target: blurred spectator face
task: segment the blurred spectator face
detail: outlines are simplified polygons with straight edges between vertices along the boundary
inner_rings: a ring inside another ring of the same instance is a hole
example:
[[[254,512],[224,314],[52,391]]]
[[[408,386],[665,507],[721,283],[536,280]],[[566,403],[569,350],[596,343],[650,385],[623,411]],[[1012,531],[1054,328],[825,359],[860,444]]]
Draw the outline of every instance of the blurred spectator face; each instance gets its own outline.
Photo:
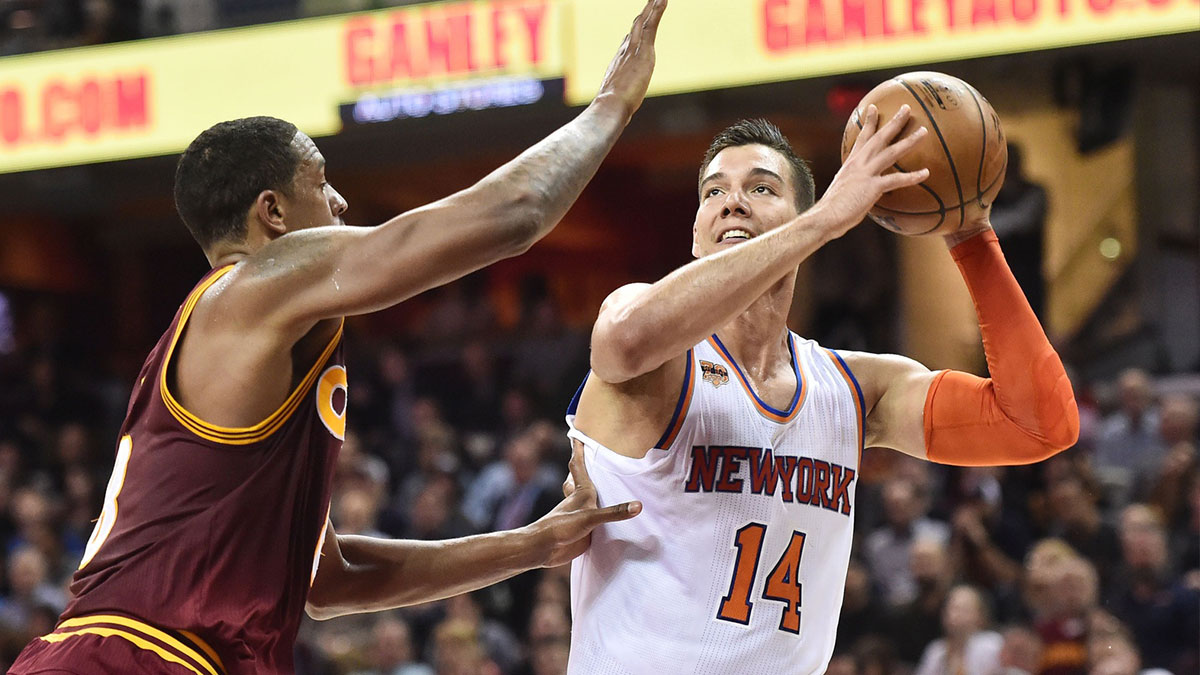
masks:
[[[479,675],[487,670],[484,655],[479,643],[475,627],[458,620],[448,620],[436,627],[434,639],[436,671],[438,675]]]
[[[387,672],[401,665],[412,661],[413,652],[409,627],[406,623],[391,617],[385,617],[377,622],[373,629],[372,655],[375,667],[382,672]]]
[[[89,439],[85,425],[75,422],[64,425],[59,432],[56,445],[56,454],[60,463],[65,466],[69,466],[86,462],[90,456]]]
[[[893,527],[905,529],[920,516],[920,505],[915,486],[907,480],[897,480],[886,484],[883,495],[886,518]]]
[[[92,477],[83,467],[75,466],[67,470],[64,481],[66,497],[73,505],[86,505],[90,506],[93,499],[95,485]]]
[[[1128,369],[1121,374],[1118,381],[1118,392],[1121,408],[1125,415],[1131,419],[1138,419],[1149,408],[1152,399],[1150,381],[1148,375],[1140,369]]]
[[[380,376],[386,384],[394,386],[407,382],[409,375],[409,367],[407,357],[399,348],[389,347],[382,352],[379,360]]]
[[[462,365],[466,374],[473,380],[479,381],[487,380],[491,377],[493,369],[491,356],[486,345],[479,341],[472,341],[462,349]]]
[[[12,502],[13,517],[22,530],[36,529],[49,523],[51,516],[50,503],[40,492],[32,488],[21,488],[13,495]]]
[[[1039,672],[1042,659],[1042,642],[1040,638],[1035,632],[1024,626],[1015,626],[1004,630],[1003,635],[1003,643],[1000,655],[1000,664],[1006,671],[1017,670],[1032,674]]]
[[[451,597],[446,600],[446,618],[461,621],[472,626],[477,626],[482,616],[482,612],[473,594],[468,593]]]
[[[10,481],[19,473],[21,462],[21,453],[20,449],[14,441],[8,440],[0,440],[0,480],[6,482]]]
[[[351,489],[341,492],[338,496],[334,516],[338,531],[350,534],[361,534],[376,529],[376,523],[379,509],[377,500],[367,491],[358,489]]]
[[[511,428],[519,428],[527,424],[531,415],[531,404],[527,396],[519,390],[511,389],[504,393],[502,404],[502,413],[506,424]]]
[[[914,542],[910,552],[910,568],[914,578],[919,586],[923,588],[935,586],[948,576],[948,563],[945,546],[935,539],[923,538]]]
[[[843,609],[853,611],[862,609],[869,604],[871,591],[869,573],[863,564],[856,561],[850,563],[847,571],[843,604]]]
[[[1050,587],[1057,601],[1056,604],[1062,616],[1079,616],[1096,606],[1098,590],[1098,580],[1094,566],[1083,557],[1076,557],[1063,562],[1056,583]]]
[[[570,605],[569,580],[549,573],[543,573],[536,589],[536,598],[538,603],[547,603],[565,607]],[[569,570],[570,565],[564,565],[559,568],[550,568],[554,570],[565,568]]]
[[[1073,524],[1086,522],[1093,506],[1091,498],[1080,479],[1074,476],[1065,476],[1054,483],[1050,488],[1049,497],[1051,512],[1055,519],[1068,524]]]
[[[1195,398],[1177,395],[1173,395],[1163,399],[1160,416],[1160,435],[1168,446],[1172,446],[1178,443],[1195,441],[1196,437],[1198,418],[1200,418],[1200,405]]]
[[[946,636],[953,639],[962,640],[983,629],[986,622],[983,600],[974,588],[967,586],[957,586],[950,593],[943,611],[942,620]]]
[[[1165,531],[1156,511],[1145,504],[1132,504],[1122,512],[1120,522],[1120,540],[1126,565],[1134,569],[1143,569],[1157,571],[1166,564],[1167,546]]]
[[[45,583],[47,578],[47,563],[41,552],[30,546],[20,548],[10,556],[8,567],[9,581],[15,596],[30,596],[35,589]]]
[[[570,632],[570,623],[565,606],[543,602],[536,606],[531,616],[529,634],[532,641],[555,638],[569,638]]]
[[[1026,602],[1035,615],[1053,614],[1059,610],[1053,603],[1054,597],[1053,590],[1064,564],[1077,555],[1072,548],[1060,539],[1045,539],[1038,542],[1029,553],[1025,565],[1025,596]]]
[[[505,452],[507,462],[512,470],[514,479],[518,485],[525,485],[535,478],[540,464],[540,450],[535,439],[523,434],[509,442]]]
[[[441,481],[434,481],[421,490],[414,502],[411,515],[411,521],[414,530],[423,535],[427,535],[435,533],[441,529],[449,519],[451,512],[451,490]]]

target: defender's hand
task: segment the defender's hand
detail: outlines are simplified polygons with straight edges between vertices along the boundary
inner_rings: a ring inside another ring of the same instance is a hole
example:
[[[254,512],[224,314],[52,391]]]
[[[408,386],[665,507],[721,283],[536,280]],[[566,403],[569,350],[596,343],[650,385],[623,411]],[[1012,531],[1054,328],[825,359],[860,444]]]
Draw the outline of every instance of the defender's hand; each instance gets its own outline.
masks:
[[[572,439],[573,449],[569,466],[570,476],[564,486],[565,499],[549,513],[531,525],[540,540],[544,540],[548,556],[541,566],[552,567],[566,563],[584,552],[588,547],[592,530],[603,523],[626,520],[640,513],[642,506],[640,502],[629,502],[599,509],[596,491],[585,468],[582,442]]]
[[[900,140],[895,139],[909,119],[910,109],[906,104],[883,126],[879,129],[878,110],[873,104],[866,109],[863,127],[852,149],[824,195],[813,209],[826,212],[837,225],[835,236],[840,236],[863,220],[869,210],[884,193],[919,183],[929,177],[928,169],[923,168],[915,171],[885,173],[892,169],[894,164],[914,147],[928,131],[923,126]]]
[[[620,103],[626,122],[640,106],[645,96],[655,63],[655,40],[659,24],[668,0],[649,0],[634,22],[616,55],[610,64],[596,98],[597,102],[611,100]]]

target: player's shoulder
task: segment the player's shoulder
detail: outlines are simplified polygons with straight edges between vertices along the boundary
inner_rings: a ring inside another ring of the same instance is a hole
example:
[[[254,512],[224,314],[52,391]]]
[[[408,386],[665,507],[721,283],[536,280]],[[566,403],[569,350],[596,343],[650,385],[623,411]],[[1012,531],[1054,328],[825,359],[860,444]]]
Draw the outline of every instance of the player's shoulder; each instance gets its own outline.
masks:
[[[635,282],[619,286],[610,293],[603,302],[601,312],[605,309],[621,304],[646,291],[653,284],[642,282]]]
[[[890,384],[900,378],[918,374],[927,373],[928,369],[918,362],[910,358],[896,354],[837,349],[829,351],[844,364],[846,368],[861,388],[867,407],[871,408],[887,389]]]

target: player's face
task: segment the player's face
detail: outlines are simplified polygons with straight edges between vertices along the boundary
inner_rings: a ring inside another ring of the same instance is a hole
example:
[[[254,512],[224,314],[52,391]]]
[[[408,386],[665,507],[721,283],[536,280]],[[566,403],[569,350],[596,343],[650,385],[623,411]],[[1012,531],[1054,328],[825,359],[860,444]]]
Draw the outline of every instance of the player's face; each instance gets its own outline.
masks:
[[[700,188],[700,203],[693,230],[693,255],[699,258],[749,240],[782,225],[798,215],[795,204],[794,178],[790,165],[781,154],[765,146],[756,144],[726,148],[716,155],[706,169]]]
[[[342,215],[348,207],[347,201],[327,182],[325,174],[325,160],[311,139],[301,132],[297,132],[292,145],[301,159],[293,181],[292,194],[287,202],[286,222],[289,230],[294,230],[333,225],[343,225]]]

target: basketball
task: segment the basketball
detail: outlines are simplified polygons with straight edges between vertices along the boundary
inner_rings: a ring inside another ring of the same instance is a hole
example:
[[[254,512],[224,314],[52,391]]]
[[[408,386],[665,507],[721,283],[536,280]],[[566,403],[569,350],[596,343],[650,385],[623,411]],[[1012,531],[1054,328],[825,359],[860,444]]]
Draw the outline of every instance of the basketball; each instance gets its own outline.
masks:
[[[880,225],[903,235],[946,235],[957,231],[989,207],[1002,185],[1007,162],[1006,142],[998,116],[985,98],[969,84],[955,77],[935,72],[910,72],[886,81],[869,92],[856,107],[845,127],[840,156],[845,160],[860,132],[868,105],[873,104],[878,108],[880,128],[906,103],[910,106],[912,116],[896,138],[902,138],[923,125],[928,129],[927,135],[895,165],[896,170],[907,171],[929,168],[930,175],[923,183],[885,193],[871,210],[869,215]]]

